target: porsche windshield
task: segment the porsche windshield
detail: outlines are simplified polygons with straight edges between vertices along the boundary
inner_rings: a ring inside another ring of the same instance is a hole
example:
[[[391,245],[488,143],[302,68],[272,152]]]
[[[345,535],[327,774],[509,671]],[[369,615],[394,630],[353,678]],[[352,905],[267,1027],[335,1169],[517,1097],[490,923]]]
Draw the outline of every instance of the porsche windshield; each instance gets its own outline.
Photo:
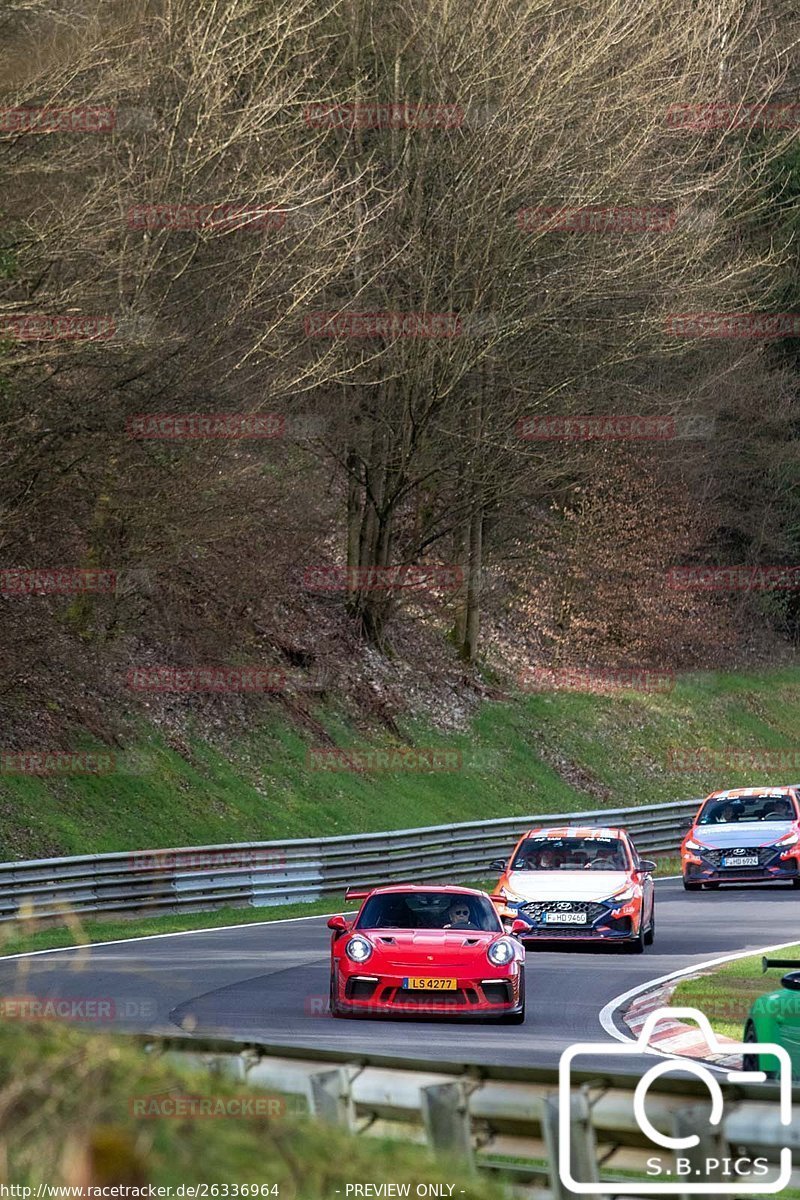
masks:
[[[543,871],[588,869],[614,871],[627,870],[629,865],[625,847],[620,839],[611,837],[594,837],[590,838],[574,837],[555,838],[551,837],[526,838],[519,846],[511,865],[512,871]]]
[[[421,891],[372,895],[366,902],[355,926],[360,929],[380,929],[385,928],[445,930],[449,928],[488,932],[501,932],[503,928],[494,907],[486,897]]]
[[[786,822],[796,819],[795,809],[790,797],[781,795],[760,795],[729,799],[718,799],[706,802],[697,824],[702,825],[728,824],[747,822]]]

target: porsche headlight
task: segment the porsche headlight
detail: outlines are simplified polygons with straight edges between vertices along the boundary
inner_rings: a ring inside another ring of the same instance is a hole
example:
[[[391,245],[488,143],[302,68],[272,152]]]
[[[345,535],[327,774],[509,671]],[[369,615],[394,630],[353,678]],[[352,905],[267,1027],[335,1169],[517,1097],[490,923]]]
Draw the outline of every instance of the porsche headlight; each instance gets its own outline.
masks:
[[[350,959],[359,964],[367,961],[373,952],[373,948],[369,941],[363,937],[357,935],[349,939],[345,947],[345,952]]]
[[[513,944],[507,938],[500,938],[488,946],[487,953],[487,957],[493,964],[499,966],[508,964],[515,957],[515,952]]]

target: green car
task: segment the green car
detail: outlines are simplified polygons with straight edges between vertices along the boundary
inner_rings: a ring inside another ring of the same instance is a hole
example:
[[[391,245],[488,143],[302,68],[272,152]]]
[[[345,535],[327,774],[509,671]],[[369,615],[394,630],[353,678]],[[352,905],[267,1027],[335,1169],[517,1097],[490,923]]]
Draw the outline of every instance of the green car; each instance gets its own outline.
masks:
[[[761,996],[752,1004],[745,1027],[743,1040],[747,1043],[775,1043],[785,1048],[791,1058],[793,1079],[800,1079],[800,960],[771,959],[766,957],[761,959],[763,972],[771,968],[792,968],[782,977],[781,988]],[[762,1071],[770,1078],[778,1078],[778,1064],[774,1055],[744,1054],[743,1069],[747,1071]]]

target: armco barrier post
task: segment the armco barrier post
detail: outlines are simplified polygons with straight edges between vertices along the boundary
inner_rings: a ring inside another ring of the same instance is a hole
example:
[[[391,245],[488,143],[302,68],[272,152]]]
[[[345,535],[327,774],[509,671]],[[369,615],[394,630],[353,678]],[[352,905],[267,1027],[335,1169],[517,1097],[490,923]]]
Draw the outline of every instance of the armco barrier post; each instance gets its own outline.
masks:
[[[708,1125],[708,1105],[688,1105],[676,1110],[672,1117],[672,1136],[679,1137],[694,1135],[699,1139],[697,1143],[682,1150],[682,1154],[689,1164],[691,1179],[701,1174],[706,1182],[714,1181],[723,1182],[727,1179],[719,1167],[731,1153],[721,1126],[713,1127]],[[693,1196],[689,1185],[686,1193],[680,1196],[678,1200],[696,1200],[696,1192]],[[709,1164],[712,1160],[718,1164],[715,1170],[709,1171]]]
[[[355,1113],[350,1091],[350,1079],[348,1067],[332,1067],[331,1069],[315,1072],[309,1076],[309,1105],[312,1115],[326,1123],[342,1126],[351,1131],[355,1130]]]
[[[463,1080],[425,1086],[420,1089],[422,1115],[428,1142],[432,1149],[454,1156],[474,1171],[474,1161],[467,1091]]]
[[[601,1193],[594,1132],[591,1122],[591,1109],[586,1095],[581,1093],[571,1095],[570,1124],[570,1147],[573,1179],[588,1183],[598,1183],[597,1193],[575,1193],[564,1184],[559,1173],[560,1154],[559,1093],[551,1093],[545,1099],[543,1109],[542,1128],[548,1153],[552,1196],[553,1200],[607,1200],[607,1193]]]

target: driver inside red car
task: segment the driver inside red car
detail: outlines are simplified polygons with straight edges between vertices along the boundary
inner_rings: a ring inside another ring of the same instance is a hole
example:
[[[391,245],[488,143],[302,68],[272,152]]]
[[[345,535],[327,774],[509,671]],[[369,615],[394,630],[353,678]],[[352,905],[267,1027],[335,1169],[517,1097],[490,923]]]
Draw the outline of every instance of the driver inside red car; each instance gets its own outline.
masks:
[[[444,928],[461,929],[475,929],[479,927],[472,922],[472,915],[468,902],[465,900],[457,899],[449,906],[447,914],[447,923]]]

